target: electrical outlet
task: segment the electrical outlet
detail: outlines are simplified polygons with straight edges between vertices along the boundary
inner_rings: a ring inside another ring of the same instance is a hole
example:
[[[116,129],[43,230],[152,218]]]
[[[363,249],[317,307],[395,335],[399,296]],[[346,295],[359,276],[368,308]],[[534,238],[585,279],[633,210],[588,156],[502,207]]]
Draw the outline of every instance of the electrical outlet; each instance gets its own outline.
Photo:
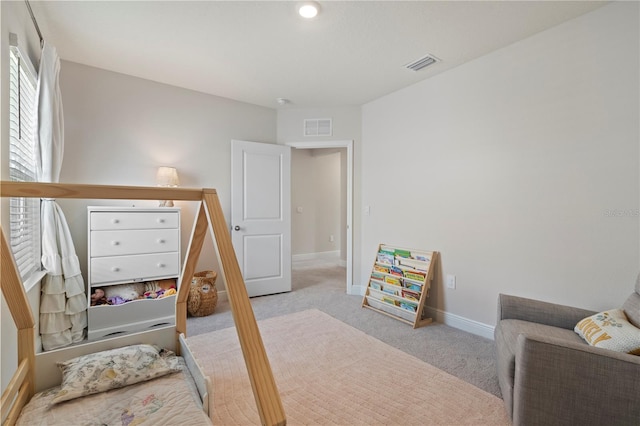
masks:
[[[456,287],[456,276],[454,275],[448,274],[446,277],[446,284],[447,288],[451,289],[455,289]]]
[[[334,237],[335,236],[331,235],[329,237],[329,242],[334,242]]]

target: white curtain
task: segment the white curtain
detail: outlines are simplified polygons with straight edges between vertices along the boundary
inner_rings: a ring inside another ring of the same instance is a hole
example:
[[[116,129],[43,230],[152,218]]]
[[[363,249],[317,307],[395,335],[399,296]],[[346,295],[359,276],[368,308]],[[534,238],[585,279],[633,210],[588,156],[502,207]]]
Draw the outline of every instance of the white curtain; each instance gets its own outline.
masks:
[[[52,199],[43,199],[41,208],[42,246],[42,264],[47,274],[43,280],[40,308],[40,331],[44,351],[66,346],[84,340],[84,330],[87,325],[87,301],[84,282],[80,272],[79,262],[66,220],[61,207]],[[38,132],[37,155],[37,178],[39,182],[58,182],[62,163],[64,148],[64,130],[62,101],[59,85],[60,62],[55,48],[44,41],[40,63],[37,87]]]

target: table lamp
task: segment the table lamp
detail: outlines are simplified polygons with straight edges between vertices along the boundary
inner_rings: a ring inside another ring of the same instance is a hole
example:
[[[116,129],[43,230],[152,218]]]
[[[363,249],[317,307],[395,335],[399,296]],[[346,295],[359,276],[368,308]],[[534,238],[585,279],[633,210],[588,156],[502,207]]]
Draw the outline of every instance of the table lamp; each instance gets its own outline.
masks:
[[[179,180],[176,168],[172,167],[163,167],[158,167],[158,170],[156,178],[157,186],[162,187],[175,187],[179,186]],[[158,202],[160,207],[173,207],[174,205],[173,200],[162,200]]]

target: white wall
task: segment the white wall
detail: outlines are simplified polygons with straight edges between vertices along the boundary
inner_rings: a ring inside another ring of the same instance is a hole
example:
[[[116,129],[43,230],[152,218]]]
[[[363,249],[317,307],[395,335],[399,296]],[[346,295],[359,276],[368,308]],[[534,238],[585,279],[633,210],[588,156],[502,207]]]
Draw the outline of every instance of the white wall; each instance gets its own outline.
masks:
[[[639,4],[633,2],[612,4],[363,106],[362,177],[362,204],[371,206],[371,215],[362,219],[362,264],[372,261],[378,242],[441,251],[442,260],[429,306],[484,324],[495,324],[497,294],[502,292],[600,310],[620,306],[633,289],[634,280],[640,268],[638,209],[640,205],[639,116]],[[457,290],[443,289],[443,274],[457,275]],[[369,271],[365,269],[359,279],[365,283]],[[620,211],[621,216],[611,216],[610,211]]]
[[[0,132],[0,172],[2,180],[9,180],[8,160],[9,156],[9,79],[9,32],[18,35],[18,43],[21,49],[31,60],[36,70],[39,64],[40,50],[39,39],[31,20],[24,2],[11,2],[1,1],[0,6],[0,18],[2,31],[0,37],[0,76],[2,74],[0,96],[0,115],[1,119]],[[1,360],[0,385],[3,391],[17,368],[17,332],[4,298],[0,294],[0,343],[0,354]],[[3,198],[1,202],[1,221],[3,230],[9,230],[8,199]],[[40,286],[36,284],[28,294],[32,306],[38,306]]]
[[[155,185],[155,176],[158,166],[169,165],[177,168],[182,186],[216,188],[227,222],[230,216],[230,144],[232,139],[274,143],[276,139],[276,110],[248,104],[69,62],[62,60],[60,80],[65,116],[65,156],[60,178],[62,182],[123,185]],[[60,200],[69,221],[77,251],[86,277],[87,205],[114,205],[115,201],[85,200]],[[197,202],[175,202],[176,206],[182,207],[182,251],[184,256],[192,229]],[[197,270],[218,268],[211,240],[207,238]],[[158,205],[154,202],[135,202],[136,205]],[[222,289],[223,283],[220,277],[217,284]]]
[[[361,226],[359,212],[361,207],[359,186],[360,182],[361,117],[361,107],[344,106],[346,107],[308,108],[285,107],[278,110],[277,115],[277,139],[279,144],[284,144],[288,142],[354,140],[354,159],[353,170],[354,175],[353,184],[353,209],[354,213],[353,224],[353,276],[357,278],[360,274],[360,244],[359,235]],[[329,137],[312,137],[304,136],[303,129],[304,119],[312,119],[315,118],[332,118],[333,134]],[[296,185],[295,182],[307,179],[304,175],[305,171],[300,167],[292,167],[292,185]],[[346,155],[341,154],[341,167],[342,179],[340,185],[342,189],[346,188]],[[346,229],[343,229],[340,237],[341,247],[341,253],[346,253]],[[342,194],[342,215],[346,216],[346,194]],[[311,229],[305,229],[306,234],[295,236],[295,239],[310,238]],[[293,214],[294,221],[297,214],[294,210]]]

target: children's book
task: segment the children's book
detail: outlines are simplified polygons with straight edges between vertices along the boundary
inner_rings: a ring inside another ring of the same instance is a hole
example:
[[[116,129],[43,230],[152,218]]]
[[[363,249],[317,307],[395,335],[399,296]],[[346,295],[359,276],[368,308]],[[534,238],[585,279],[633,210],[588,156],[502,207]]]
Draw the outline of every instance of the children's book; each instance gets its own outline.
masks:
[[[405,282],[405,287],[410,290],[420,292],[422,288],[421,287],[421,286],[415,283],[409,282]]]
[[[411,252],[407,250],[399,249],[395,249],[394,255],[405,258],[410,258],[411,256]]]
[[[386,286],[382,288],[382,291],[388,294],[396,295],[400,295],[401,291],[399,288],[393,288],[398,286]]]
[[[392,266],[389,268],[389,272],[390,274],[402,277],[403,275],[403,270],[401,269],[396,266]]]
[[[404,277],[413,280],[424,282],[426,278],[426,273],[421,272],[417,271],[404,270]]]
[[[383,281],[385,276],[383,273],[375,271],[373,271],[371,275],[371,278],[376,280]]]
[[[421,271],[428,271],[429,265],[429,261],[421,261],[413,259],[405,258],[397,258],[398,263],[403,266],[407,266]]]
[[[401,286],[401,282],[398,278],[390,276],[385,276],[385,282],[392,285]]]
[[[412,300],[419,301],[420,295],[420,293],[406,289],[403,289],[402,292],[402,297]]]
[[[417,310],[417,305],[412,303],[406,302],[401,302],[400,305],[401,308],[412,312],[416,312]]]
[[[382,301],[393,305],[395,306],[399,305],[399,302],[392,298],[386,297],[383,296]]]
[[[389,267],[384,266],[377,264],[374,265],[374,270],[378,272],[380,272],[388,274],[390,270],[389,271]]]
[[[377,260],[378,262],[391,265],[394,264],[394,257],[393,253],[391,253],[385,252],[381,250],[377,255]]]

